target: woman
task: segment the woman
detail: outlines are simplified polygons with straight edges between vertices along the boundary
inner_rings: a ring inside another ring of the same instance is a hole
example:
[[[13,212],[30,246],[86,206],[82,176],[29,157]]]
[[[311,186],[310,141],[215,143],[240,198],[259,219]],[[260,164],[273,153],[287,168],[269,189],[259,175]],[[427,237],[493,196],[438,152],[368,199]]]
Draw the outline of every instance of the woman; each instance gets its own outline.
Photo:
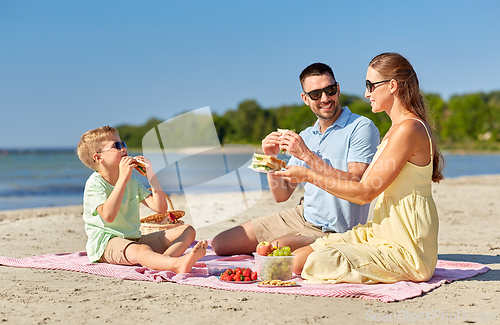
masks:
[[[312,245],[295,250],[294,272],[311,282],[390,283],[404,280],[415,281],[426,281],[432,277],[437,260],[438,216],[432,196],[431,181],[437,182],[442,179],[442,155],[434,143],[427,121],[427,116],[417,77],[410,63],[398,53],[382,53],[372,60],[367,71],[365,96],[370,99],[373,112],[385,112],[391,117],[392,125],[382,141],[372,162],[359,182],[343,180],[316,173],[307,168],[294,166],[275,174],[293,182],[309,182],[338,197],[360,204],[369,203],[378,196],[372,221],[355,227],[346,233],[334,234],[317,239]]]

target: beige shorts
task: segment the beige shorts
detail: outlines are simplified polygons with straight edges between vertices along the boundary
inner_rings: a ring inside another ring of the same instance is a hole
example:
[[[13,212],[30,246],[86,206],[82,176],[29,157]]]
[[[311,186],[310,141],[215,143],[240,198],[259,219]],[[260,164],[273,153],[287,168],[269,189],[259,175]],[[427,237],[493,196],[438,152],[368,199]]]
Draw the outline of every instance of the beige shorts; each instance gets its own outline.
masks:
[[[168,248],[166,240],[164,231],[160,231],[144,235],[137,239],[126,239],[119,237],[113,237],[108,243],[102,256],[98,261],[111,264],[132,265],[126,258],[126,251],[127,247],[133,244],[144,244],[150,246],[152,250],[158,253],[163,254],[166,250]]]
[[[255,236],[258,242],[266,241],[271,242],[276,239],[288,235],[299,235],[311,238],[313,241],[317,238],[322,237],[328,234],[323,232],[321,228],[305,220],[303,216],[303,205],[301,204],[291,209],[278,213],[262,217],[252,220],[252,224]]]

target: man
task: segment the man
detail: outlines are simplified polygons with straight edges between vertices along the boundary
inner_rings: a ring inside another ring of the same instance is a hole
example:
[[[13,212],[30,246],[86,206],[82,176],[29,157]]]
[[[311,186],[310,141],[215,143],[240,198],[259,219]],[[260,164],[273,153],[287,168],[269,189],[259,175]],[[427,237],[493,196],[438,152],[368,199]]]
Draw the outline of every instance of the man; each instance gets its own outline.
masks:
[[[339,101],[339,86],[330,67],[322,63],[314,63],[306,68],[299,76],[303,91],[301,97],[305,104],[309,106],[318,119],[314,126],[306,129],[299,134],[289,130],[285,133],[273,132],[262,141],[263,154],[276,156],[281,149],[286,149],[292,156],[288,164],[305,166],[334,178],[353,179],[359,180],[370,163],[379,142],[379,133],[372,121],[351,112],[347,107],[341,108]],[[281,246],[288,246],[293,250],[313,243],[316,238],[324,236],[329,232],[345,232],[360,223],[366,223],[369,205],[358,205],[338,198],[306,182],[303,202],[291,210],[255,219],[221,233],[213,239],[212,246],[218,255],[251,254],[259,242],[268,241]],[[284,180],[273,173],[268,173],[268,182],[274,198],[276,202],[283,202],[289,199],[297,185]]]

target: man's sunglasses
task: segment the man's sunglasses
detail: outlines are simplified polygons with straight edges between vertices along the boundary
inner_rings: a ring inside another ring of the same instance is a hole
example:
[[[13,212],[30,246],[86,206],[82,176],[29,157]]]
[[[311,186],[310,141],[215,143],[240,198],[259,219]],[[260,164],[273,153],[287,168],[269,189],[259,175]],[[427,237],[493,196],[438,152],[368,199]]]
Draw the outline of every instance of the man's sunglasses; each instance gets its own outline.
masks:
[[[96,153],[100,153],[107,150],[115,148],[116,149],[119,151],[123,148],[127,149],[127,147],[124,141],[120,142],[115,142],[112,146],[101,150]]]
[[[389,80],[385,80],[373,83],[368,80],[365,81],[366,88],[369,93],[373,92],[375,89],[375,85],[386,82],[393,80],[391,79],[387,79]]]
[[[317,100],[321,98],[323,92],[328,96],[332,96],[336,94],[337,92],[337,87],[338,83],[336,83],[331,85],[330,85],[322,89],[318,89],[305,93],[313,100]]]

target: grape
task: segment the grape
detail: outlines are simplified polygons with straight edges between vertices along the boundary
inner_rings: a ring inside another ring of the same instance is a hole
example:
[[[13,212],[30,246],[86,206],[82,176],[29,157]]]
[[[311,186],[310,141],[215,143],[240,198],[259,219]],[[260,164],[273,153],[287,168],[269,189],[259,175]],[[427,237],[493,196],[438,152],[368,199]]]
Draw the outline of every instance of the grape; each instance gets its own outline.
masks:
[[[259,263],[257,264],[257,268],[258,276],[265,280],[282,280],[282,281],[290,279],[292,276],[292,269],[293,259],[289,258],[289,256],[292,256],[290,247],[286,246],[280,247],[277,245],[272,253],[268,254],[267,257],[259,257]]]
[[[292,276],[292,269],[293,259],[286,257],[291,255],[291,251],[289,247],[285,246],[286,247],[280,247],[273,251],[273,253],[268,255],[270,257],[261,257],[261,262],[258,266],[257,271],[260,277],[264,280],[280,280],[284,281],[290,279]]]

